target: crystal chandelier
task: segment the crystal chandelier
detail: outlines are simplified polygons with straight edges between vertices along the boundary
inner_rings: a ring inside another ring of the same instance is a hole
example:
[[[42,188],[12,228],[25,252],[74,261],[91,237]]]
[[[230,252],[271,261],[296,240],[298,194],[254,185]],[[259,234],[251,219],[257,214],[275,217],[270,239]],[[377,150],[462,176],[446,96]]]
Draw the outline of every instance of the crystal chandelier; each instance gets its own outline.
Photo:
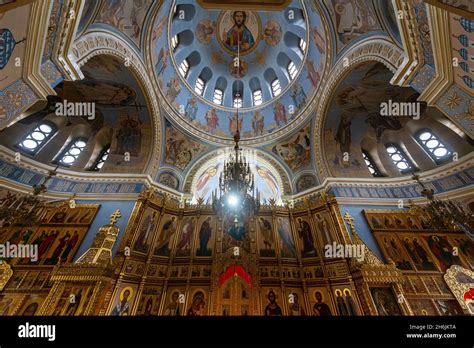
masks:
[[[235,143],[234,149],[234,153],[230,153],[228,157],[224,162],[223,170],[220,175],[218,188],[212,193],[212,203],[215,210],[225,214],[233,214],[237,220],[238,216],[253,211],[258,211],[260,204],[260,195],[255,186],[255,179],[250,164],[242,153],[242,149],[239,147],[240,135],[239,107],[243,104],[235,104],[235,110],[233,122],[236,130],[233,138]],[[236,59],[238,79],[240,77],[240,42],[238,42],[238,50]],[[240,92],[238,90],[234,98],[242,100]]]
[[[434,189],[428,189],[420,180],[419,175],[413,174],[412,178],[422,187],[421,194],[428,199],[428,203],[423,206],[416,206],[410,199],[410,209],[427,217],[427,222],[429,229],[463,231],[472,239],[474,236],[474,215],[464,210],[461,204],[458,202],[447,200],[438,200],[434,198]]]
[[[212,204],[216,210],[225,213],[241,213],[253,211],[258,211],[260,204],[260,195],[255,186],[255,179],[250,164],[242,153],[242,149],[239,147],[240,133],[238,129],[234,136],[234,153],[230,153],[228,157],[224,162],[223,170],[220,175],[218,189],[215,190],[212,196]]]

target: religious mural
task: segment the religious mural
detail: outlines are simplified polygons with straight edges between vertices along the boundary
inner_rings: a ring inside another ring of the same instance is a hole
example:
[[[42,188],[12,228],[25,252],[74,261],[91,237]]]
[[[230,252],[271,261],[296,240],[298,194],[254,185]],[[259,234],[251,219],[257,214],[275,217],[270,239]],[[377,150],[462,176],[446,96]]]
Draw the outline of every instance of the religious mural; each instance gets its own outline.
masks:
[[[188,294],[192,294],[189,302],[188,300],[188,305],[186,313],[187,316],[202,316],[208,314],[207,300],[206,292],[200,288],[195,289],[195,290],[191,288]]]
[[[389,288],[371,288],[370,290],[375,305],[377,309],[378,314],[382,316],[397,316],[402,315],[396,299],[391,289]]]
[[[315,240],[310,222],[308,222],[306,218],[297,218],[295,223],[297,231],[298,237],[300,238],[301,256],[302,258],[313,257],[317,257],[318,253],[316,249],[317,248],[317,244]]]
[[[263,313],[264,316],[283,316],[284,314],[281,305],[282,297],[280,289],[275,289],[269,288],[271,289],[262,289],[262,302],[264,306]]]
[[[137,311],[137,315],[149,316],[152,315],[158,315],[159,310],[161,302],[162,294],[161,287],[154,287],[148,286],[150,287],[145,287],[143,291],[140,299],[138,303]]]
[[[158,182],[173,189],[177,190],[179,186],[179,180],[175,175],[166,172],[159,175],[158,180]]]
[[[160,226],[157,231],[158,238],[156,240],[154,246],[154,255],[161,256],[166,256],[166,257],[170,256],[171,243],[173,235],[177,232],[177,226],[178,224],[176,216],[166,214],[162,216]]]
[[[249,217],[244,215],[243,213],[237,213],[234,215],[230,214],[224,218],[223,227],[224,234],[223,237],[223,245],[222,247],[224,251],[232,247],[239,247],[244,249],[245,251],[250,252],[250,230],[251,226]]]
[[[114,27],[124,34],[138,46],[139,46],[142,31],[144,23],[145,16],[152,3],[152,0],[143,0],[139,1],[108,1],[104,3],[101,9],[99,10],[98,15],[95,21],[97,23],[104,23]]]
[[[244,106],[239,113],[241,119],[234,126],[232,113],[225,97],[223,107],[213,103],[206,88],[202,96],[189,89],[181,75],[176,72],[175,67],[180,65],[181,61],[175,61],[179,50],[170,54],[167,48],[169,39],[164,35],[169,18],[167,11],[170,5],[166,2],[163,9],[153,25],[152,44],[154,48],[152,55],[157,80],[163,94],[173,109],[168,118],[184,118],[194,131],[203,132],[214,137],[223,137],[230,138],[238,127],[243,139],[263,136],[274,133],[294,120],[305,109],[310,99],[319,87],[325,64],[325,29],[318,11],[308,11],[306,19],[298,23],[300,35],[307,41],[304,31],[309,31],[319,39],[317,45],[311,39],[307,44],[307,51],[311,52],[311,61],[306,61],[305,54],[295,62],[300,75],[309,78],[283,82],[282,87],[288,86],[284,93],[261,107]],[[284,39],[286,28],[293,25],[284,12],[242,11],[217,11],[209,12],[198,6],[191,5],[196,14],[179,28],[174,28],[175,22],[170,23],[173,31],[177,30],[182,33],[182,40],[192,40],[196,60],[191,70],[201,71],[206,67],[212,66],[214,73],[221,77],[224,95],[231,93],[232,83],[237,76],[246,87],[252,78],[258,78],[260,86],[268,83],[264,75],[271,75],[281,68],[276,61],[269,65],[268,61],[269,57],[277,58],[279,54],[288,43]],[[189,85],[193,86],[198,75],[190,74],[186,81]],[[302,6],[301,1],[294,1],[293,6],[298,12]],[[238,46],[241,57],[239,64],[235,64]],[[194,39],[188,35],[188,31],[196,33]]]
[[[191,140],[190,138],[175,128],[168,122],[166,122],[166,130],[165,153],[165,163],[172,165],[182,170],[196,157],[197,157],[209,148],[207,145]]]
[[[72,208],[66,203],[61,205],[47,205],[40,213],[39,222],[39,226],[31,227],[21,227],[13,226],[5,227],[0,230],[0,242],[13,244],[17,245],[22,244],[28,244],[37,245],[37,254],[35,258],[17,258],[11,261],[19,265],[55,265],[60,262],[70,262],[73,258],[88,230],[99,208],[99,205],[88,205],[78,204]]]
[[[381,29],[376,16],[374,8],[364,0],[332,0],[328,6],[335,29],[336,29],[338,41],[338,51],[350,42],[363,34],[372,31],[376,31]]]
[[[317,185],[317,180],[314,175],[308,174],[309,175],[304,175],[299,178],[296,183],[296,190],[297,192],[301,192],[313,187]]]
[[[470,251],[474,244],[459,232],[455,233],[443,233],[443,231],[431,231],[425,217],[407,212],[390,211],[380,212],[365,210],[364,214],[372,229],[383,253],[386,258],[392,260],[400,270],[406,270],[431,271],[439,270],[444,273],[451,265],[457,265],[469,267],[472,258]],[[395,232],[390,233],[384,232],[391,230]],[[411,230],[411,234],[406,233]]]
[[[296,135],[289,139],[272,147],[271,150],[272,152],[282,158],[289,168],[295,172],[308,166],[310,162],[311,156],[311,150],[310,129],[309,125],[299,131]]]
[[[418,94],[414,90],[407,88],[393,87],[389,82],[393,74],[380,63],[367,63],[355,68],[339,85],[336,90],[325,121],[324,138],[323,142],[325,157],[330,164],[330,170],[334,176],[344,176],[372,177],[365,164],[362,154],[362,145],[367,142],[375,144],[384,144],[388,136],[402,130],[411,119],[410,115],[402,115],[394,114],[388,118],[382,115],[381,103],[417,102]],[[424,118],[429,114],[435,114],[439,112],[432,108],[427,108],[423,103],[419,103],[419,122],[424,122]]]
[[[183,220],[181,230],[181,234],[177,237],[178,241],[176,247],[176,257],[189,257],[191,252],[191,248],[193,247],[194,236],[196,227],[196,217],[188,217]]]
[[[267,216],[263,217],[263,216],[258,219],[257,227],[259,232],[258,236],[259,252],[261,257],[276,257],[275,250],[275,243],[276,241],[273,229],[272,219]]]
[[[255,186],[259,191],[261,202],[269,203],[271,200],[275,200],[275,204],[281,204],[281,180],[277,175],[272,167],[266,164],[249,154],[248,158],[251,172],[253,173],[255,181]],[[223,166],[225,159],[225,155],[219,155],[215,161],[204,168],[202,172],[201,171],[197,173],[198,176],[193,187],[192,192],[194,193],[193,202],[196,202],[198,198],[202,198],[206,203],[210,203],[213,193],[218,187],[219,178],[223,170]]]
[[[138,229],[138,234],[133,246],[133,249],[139,252],[148,253],[150,241],[155,231],[157,221],[159,214],[155,211],[149,208],[144,212],[142,221]]]
[[[285,217],[277,217],[276,222],[276,226],[278,239],[280,244],[280,248],[282,257],[291,258],[295,258],[296,256],[295,252],[296,252],[294,239],[291,231],[291,227],[289,219]]]
[[[216,224],[215,217],[209,216],[205,216],[200,219],[198,234],[197,237],[197,241],[196,256],[212,256],[212,248],[216,232]]]
[[[217,34],[218,40],[225,50],[232,54],[237,54],[239,51],[241,55],[246,55],[253,51],[258,44],[261,37],[261,24],[259,15],[252,11],[237,11],[225,11],[220,14],[217,23]]]
[[[325,288],[312,288],[309,293],[313,296],[310,295],[312,304],[311,313],[312,316],[333,316],[334,310],[330,308],[332,307],[328,292]]]
[[[124,283],[118,288],[113,301],[111,302],[113,305],[109,315],[116,316],[127,316],[131,315],[131,310],[134,303],[136,299],[136,294],[138,286],[139,285],[133,284]]]

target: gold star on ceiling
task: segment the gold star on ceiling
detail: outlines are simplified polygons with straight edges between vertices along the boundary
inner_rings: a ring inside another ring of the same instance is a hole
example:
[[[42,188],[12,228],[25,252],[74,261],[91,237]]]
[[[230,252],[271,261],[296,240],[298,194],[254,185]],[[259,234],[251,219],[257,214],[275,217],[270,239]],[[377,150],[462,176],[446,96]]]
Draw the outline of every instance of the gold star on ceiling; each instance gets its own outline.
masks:
[[[450,96],[448,98],[445,104],[445,105],[449,107],[450,110],[452,110],[459,105],[462,100],[462,99],[456,92],[452,92],[454,93]]]

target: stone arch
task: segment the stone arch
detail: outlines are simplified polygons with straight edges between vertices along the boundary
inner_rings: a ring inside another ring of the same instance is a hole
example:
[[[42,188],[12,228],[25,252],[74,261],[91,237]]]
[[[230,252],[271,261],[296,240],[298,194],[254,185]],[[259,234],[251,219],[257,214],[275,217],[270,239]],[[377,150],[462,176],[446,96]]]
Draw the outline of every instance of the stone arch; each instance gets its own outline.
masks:
[[[142,90],[149,108],[153,129],[152,150],[148,155],[145,168],[145,173],[153,176],[157,173],[161,158],[162,138],[162,125],[161,114],[157,97],[154,91],[153,85],[141,57],[129,43],[119,37],[111,33],[102,31],[91,31],[77,39],[72,46],[71,50],[76,62],[79,67],[83,66],[88,60],[97,55],[110,55],[118,58],[124,62],[136,79]]]
[[[371,37],[350,48],[336,63],[330,73],[328,79],[325,83],[325,88],[320,95],[318,106],[316,112],[317,116],[313,125],[313,134],[319,135],[319,139],[313,142],[313,149],[315,157],[315,164],[319,181],[323,182],[325,178],[330,177],[330,172],[321,150],[323,146],[322,132],[333,93],[348,74],[354,69],[364,63],[369,62],[380,62],[394,74],[402,64],[404,57],[404,52],[386,37],[382,36],[377,37]]]
[[[193,165],[186,174],[184,178],[183,183],[180,187],[184,193],[190,197],[192,197],[193,191],[199,177],[204,170],[214,162],[215,162],[220,155],[226,153],[221,148],[210,152],[203,156],[197,161]],[[268,166],[276,172],[278,176],[282,196],[292,195],[293,189],[293,184],[290,179],[290,175],[281,164],[270,155],[260,150],[252,149],[246,149],[253,153],[254,152],[257,159],[261,159],[262,163]]]

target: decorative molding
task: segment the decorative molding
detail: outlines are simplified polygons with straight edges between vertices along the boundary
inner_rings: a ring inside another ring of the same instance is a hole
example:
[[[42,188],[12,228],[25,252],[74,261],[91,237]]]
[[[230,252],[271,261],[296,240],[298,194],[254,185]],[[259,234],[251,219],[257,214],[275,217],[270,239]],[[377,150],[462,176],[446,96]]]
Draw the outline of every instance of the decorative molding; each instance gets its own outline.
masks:
[[[202,169],[206,169],[215,162],[219,155],[227,153],[221,149],[217,149],[206,154],[193,164],[184,177],[183,184],[181,185],[183,193],[192,195],[192,189],[196,186],[199,175],[202,173]],[[273,158],[273,156],[268,154],[261,150],[251,148],[246,150],[255,155],[247,156],[250,158],[254,156],[259,159],[260,162],[274,169],[279,174],[277,180],[282,182],[277,182],[282,190],[282,195],[290,195],[293,191],[293,186],[290,179],[290,175],[279,161]]]
[[[112,33],[102,30],[95,30],[86,33],[75,41],[72,47],[72,52],[79,66],[83,66],[91,58],[98,55],[111,55],[120,58],[131,70],[141,86],[147,101],[151,115],[151,121],[153,128],[153,143],[149,145],[152,149],[149,155],[145,172],[146,174],[153,175],[157,173],[162,154],[161,150],[163,138],[162,129],[162,122],[160,109],[155,87],[140,56],[131,45],[124,40]]]
[[[292,196],[289,198],[297,202],[303,201],[305,197],[315,195],[322,191],[335,187],[345,187],[398,188],[413,184],[413,179],[409,176],[402,176],[404,177],[388,178],[335,178],[333,177],[327,178],[319,185]],[[456,162],[451,162],[420,174],[420,177],[423,181],[432,182],[460,172],[472,169],[474,165],[474,153],[471,153],[461,158]]]
[[[430,105],[435,105],[436,102],[452,84],[454,80],[453,75],[453,69],[451,55],[451,42],[448,13],[440,8],[426,4],[427,14],[430,26],[431,40],[434,53],[434,58],[436,73],[435,77],[427,87],[422,92],[418,100],[427,102]]]
[[[60,28],[57,34],[59,39],[55,45],[52,56],[52,60],[61,71],[62,74],[69,80],[79,80],[84,78],[82,73],[74,58],[70,53],[70,50],[74,40],[81,18],[83,9],[85,4],[85,0],[66,0],[63,5],[66,10],[62,12],[59,28]]]
[[[333,40],[330,29],[331,25],[325,15],[320,3],[315,1],[315,5],[318,9],[325,31],[325,41],[327,45],[324,67],[324,71],[318,86],[311,96],[307,96],[309,101],[301,111],[289,124],[281,128],[270,134],[249,139],[241,139],[240,143],[244,146],[250,146],[254,145],[263,146],[284,138],[298,130],[310,119],[314,116],[314,107],[318,104],[323,87],[329,77],[329,72],[333,59]],[[152,56],[152,50],[155,49],[151,44],[152,30],[149,29],[144,39],[144,51],[143,53],[147,69],[151,72],[153,87],[161,101],[162,109],[169,118],[170,122],[181,130],[198,138],[205,142],[220,145],[233,145],[233,141],[231,137],[220,137],[208,134],[205,132],[196,128],[188,122],[184,122],[182,116],[169,103],[158,83],[154,68]],[[150,23],[154,23],[160,11],[156,10],[152,13]]]
[[[391,71],[395,73],[402,64],[404,58],[403,53],[399,47],[398,47],[385,36],[369,37],[362,41],[355,46],[349,49],[344,55],[340,57],[331,71],[327,80],[323,82],[325,87],[318,100],[315,122],[314,121],[312,134],[322,135],[329,105],[332,99],[334,90],[338,87],[339,83],[355,68],[363,63],[374,61],[382,63]],[[331,175],[329,169],[323,156],[319,150],[323,148],[323,137],[319,136],[313,144],[313,151],[315,159],[317,171],[319,181]]]
[[[393,4],[396,14],[401,13],[403,16],[397,16],[397,20],[398,24],[404,52],[404,56],[403,63],[399,65],[398,69],[391,81],[392,85],[408,86],[410,81],[414,78],[416,74],[424,64],[424,60],[423,51],[417,29],[417,22],[413,2],[405,0],[393,0]]]
[[[30,12],[27,35],[24,60],[23,64],[24,68],[22,74],[22,76],[25,81],[33,90],[39,98],[44,99],[49,95],[56,95],[55,91],[41,73],[42,55],[45,45],[46,34],[48,30],[50,14],[53,2],[45,1],[37,1],[32,4]]]

